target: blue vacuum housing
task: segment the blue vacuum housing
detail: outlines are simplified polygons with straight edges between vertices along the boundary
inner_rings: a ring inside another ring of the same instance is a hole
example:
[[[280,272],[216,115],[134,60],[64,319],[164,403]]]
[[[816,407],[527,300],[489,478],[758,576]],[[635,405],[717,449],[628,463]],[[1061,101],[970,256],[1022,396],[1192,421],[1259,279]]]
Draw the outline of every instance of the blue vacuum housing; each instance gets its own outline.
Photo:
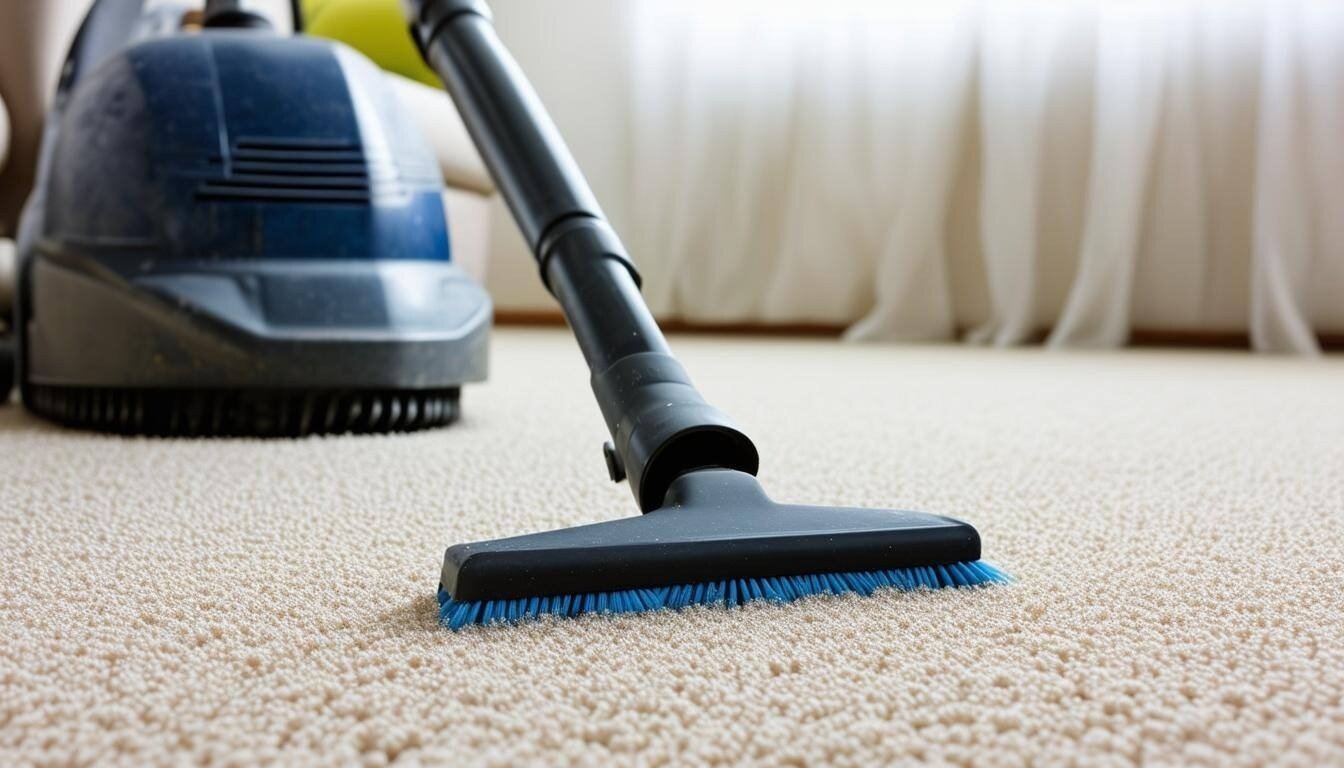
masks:
[[[337,43],[243,29],[208,29],[132,44],[104,58],[63,93],[47,135],[33,210],[36,233],[22,255],[18,325],[21,388],[28,408],[65,424],[124,432],[162,434],[291,434],[404,430],[449,423],[457,416],[461,384],[485,379],[491,308],[487,294],[452,263],[438,165],[378,69],[357,53]]]

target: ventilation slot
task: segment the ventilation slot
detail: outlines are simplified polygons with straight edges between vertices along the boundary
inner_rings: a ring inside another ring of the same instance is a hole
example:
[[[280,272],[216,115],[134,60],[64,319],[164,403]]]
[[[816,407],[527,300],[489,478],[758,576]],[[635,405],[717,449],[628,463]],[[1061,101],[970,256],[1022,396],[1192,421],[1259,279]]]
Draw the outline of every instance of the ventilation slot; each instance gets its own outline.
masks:
[[[299,139],[241,138],[235,144],[226,163],[223,158],[211,158],[223,166],[221,174],[200,184],[196,192],[200,199],[316,203],[368,203],[376,195],[394,193],[399,185],[395,173],[388,173],[381,167],[370,167],[359,145],[354,143]]]

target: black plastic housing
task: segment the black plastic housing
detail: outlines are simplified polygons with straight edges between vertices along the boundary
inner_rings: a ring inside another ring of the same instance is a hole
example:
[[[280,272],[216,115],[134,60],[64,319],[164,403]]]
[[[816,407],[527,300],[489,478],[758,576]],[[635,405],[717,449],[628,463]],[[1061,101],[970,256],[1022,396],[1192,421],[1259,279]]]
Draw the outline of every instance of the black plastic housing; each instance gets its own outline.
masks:
[[[624,471],[642,511],[648,512],[660,506],[672,480],[684,471],[705,467],[723,467],[756,474],[759,458],[754,444],[727,415],[704,400],[679,362],[672,356],[656,324],[646,310],[619,241],[604,221],[575,217],[555,228],[544,247],[543,276],[562,306],[573,307],[569,321],[592,370],[591,383]]]
[[[755,446],[720,410],[707,403],[694,388],[681,365],[669,354],[649,352],[623,358],[592,378],[593,387],[619,455],[631,458],[621,460],[627,476],[636,493],[641,510],[647,512],[659,508],[675,478],[687,469],[701,467],[734,467],[753,475],[759,466]]]
[[[753,476],[730,470],[703,470],[684,474],[673,481],[662,506],[642,516],[509,538],[452,546],[445,554],[440,586],[457,601],[495,600],[562,594],[577,594],[731,579],[943,565],[980,559],[980,538],[972,526],[954,519],[915,512],[779,504],[769,499]]]

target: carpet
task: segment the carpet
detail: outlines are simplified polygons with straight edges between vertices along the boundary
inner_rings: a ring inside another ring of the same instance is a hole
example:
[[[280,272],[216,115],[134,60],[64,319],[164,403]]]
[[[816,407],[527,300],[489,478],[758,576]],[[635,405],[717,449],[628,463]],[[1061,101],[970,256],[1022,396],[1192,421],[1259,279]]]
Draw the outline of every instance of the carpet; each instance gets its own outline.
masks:
[[[436,624],[435,582],[447,544],[625,516],[635,509],[627,487],[606,481],[600,447],[605,435],[578,352],[563,331],[502,330],[494,342],[491,383],[466,390],[461,424],[425,434],[284,441],[124,439],[59,430],[10,405],[0,413],[0,764],[88,763],[578,765],[726,764],[1168,765],[1344,765],[1344,363],[1184,351],[1094,353],[843,345],[819,340],[683,337],[673,343],[709,399],[736,416],[761,447],[763,483],[779,500],[915,508],[962,517],[980,528],[987,557],[1019,579],[1010,587],[809,599],[800,603],[545,622],[451,633]]]

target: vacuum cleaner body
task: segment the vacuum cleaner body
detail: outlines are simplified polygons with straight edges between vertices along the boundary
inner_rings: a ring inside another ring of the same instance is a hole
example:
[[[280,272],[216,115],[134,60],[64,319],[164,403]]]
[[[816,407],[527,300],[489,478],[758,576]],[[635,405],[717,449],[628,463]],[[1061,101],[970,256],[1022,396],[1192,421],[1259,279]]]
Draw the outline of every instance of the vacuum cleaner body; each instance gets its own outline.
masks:
[[[62,423],[123,432],[169,434],[290,434],[403,430],[448,423],[457,417],[460,385],[485,379],[491,307],[487,294],[452,263],[438,165],[375,65],[340,44],[255,30],[208,29],[150,39],[119,49],[65,87],[40,170],[32,235],[22,255],[17,328],[22,395],[28,408]]]

